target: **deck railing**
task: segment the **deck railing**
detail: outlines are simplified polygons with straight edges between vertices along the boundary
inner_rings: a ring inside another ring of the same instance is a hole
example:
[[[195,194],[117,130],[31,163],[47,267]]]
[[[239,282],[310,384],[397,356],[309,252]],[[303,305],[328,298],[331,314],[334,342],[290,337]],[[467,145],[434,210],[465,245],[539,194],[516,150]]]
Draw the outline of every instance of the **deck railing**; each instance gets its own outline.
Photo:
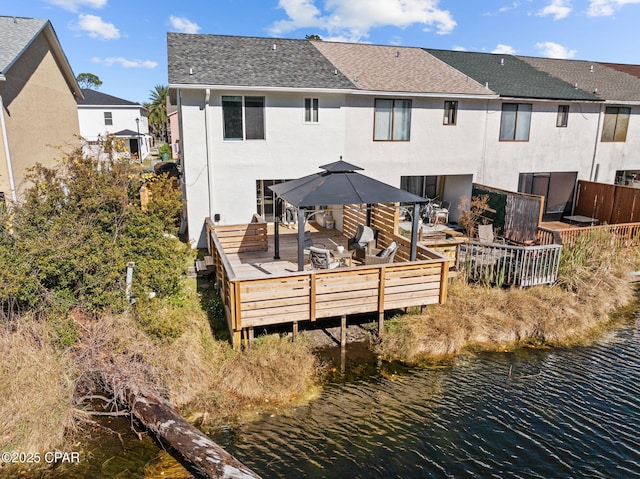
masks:
[[[263,235],[250,224],[231,227],[209,226],[210,253],[216,267],[216,277],[234,347],[239,347],[243,339],[250,340],[255,327],[304,321],[362,313],[377,312],[381,321],[385,310],[445,302],[446,298],[450,259],[424,248],[419,248],[420,256],[431,258],[418,261],[334,269],[296,272],[259,278],[241,278],[236,276],[226,255],[226,245],[230,245],[232,251],[241,246],[259,247],[262,243],[253,239]],[[243,238],[239,242],[229,238]]]
[[[457,267],[468,280],[494,285],[511,285],[523,287],[544,284],[553,284],[557,278],[562,245],[513,246],[494,243],[483,243],[471,241],[460,245],[460,249],[457,262]]]
[[[554,230],[542,227],[539,227],[537,237],[539,243],[543,245],[555,244],[572,245],[582,235],[589,234],[595,231],[610,233],[613,237],[615,242],[615,246],[640,246],[640,223],[623,223],[619,224],[602,225],[586,227],[577,227],[559,230]]]

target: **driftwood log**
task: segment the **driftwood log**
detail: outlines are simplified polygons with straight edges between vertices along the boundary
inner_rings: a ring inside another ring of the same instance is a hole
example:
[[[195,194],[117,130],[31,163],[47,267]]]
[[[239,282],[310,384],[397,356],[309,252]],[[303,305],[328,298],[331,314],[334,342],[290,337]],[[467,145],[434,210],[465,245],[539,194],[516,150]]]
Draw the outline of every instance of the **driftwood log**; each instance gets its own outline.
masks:
[[[157,395],[148,393],[137,393],[128,389],[125,395],[131,414],[163,442],[172,448],[186,466],[199,477],[210,479],[255,479],[260,477],[219,446],[203,433],[184,419],[172,405],[169,401]]]

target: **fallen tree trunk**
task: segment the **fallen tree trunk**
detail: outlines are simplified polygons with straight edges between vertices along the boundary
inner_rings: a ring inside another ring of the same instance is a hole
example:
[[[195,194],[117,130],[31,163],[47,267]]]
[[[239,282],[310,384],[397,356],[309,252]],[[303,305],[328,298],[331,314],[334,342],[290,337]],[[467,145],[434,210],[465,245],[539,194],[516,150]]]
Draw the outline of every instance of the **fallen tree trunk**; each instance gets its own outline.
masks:
[[[180,457],[183,463],[196,474],[207,479],[256,479],[260,477],[219,446],[198,429],[186,421],[167,400],[154,394],[146,393],[137,393],[127,389],[125,396],[132,415],[154,434],[164,443],[171,447]]]

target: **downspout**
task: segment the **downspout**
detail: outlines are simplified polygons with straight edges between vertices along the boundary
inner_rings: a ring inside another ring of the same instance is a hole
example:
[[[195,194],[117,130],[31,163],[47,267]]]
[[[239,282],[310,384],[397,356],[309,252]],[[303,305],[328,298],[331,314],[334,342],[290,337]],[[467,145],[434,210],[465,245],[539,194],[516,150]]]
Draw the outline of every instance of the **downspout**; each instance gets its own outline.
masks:
[[[211,91],[208,87],[205,91],[204,112],[205,134],[206,163],[207,171],[207,183],[208,205],[208,217],[213,219],[213,204],[211,188],[212,182],[211,173],[212,175],[212,169],[210,165],[210,160],[211,156],[210,149],[209,126],[209,117],[210,95]]]
[[[17,202],[17,196],[13,171],[6,127],[6,123],[5,121],[3,100],[0,95],[0,128],[2,131],[3,142],[5,147],[5,153],[7,165],[10,186],[11,192],[11,197],[14,203]]]
[[[589,177],[590,181],[596,181],[596,178],[594,178],[594,172],[597,155],[598,147],[599,142],[598,139],[600,135],[600,129],[602,121],[603,112],[604,104],[601,104],[598,119],[597,131],[596,131],[594,147],[593,151],[593,155]]]

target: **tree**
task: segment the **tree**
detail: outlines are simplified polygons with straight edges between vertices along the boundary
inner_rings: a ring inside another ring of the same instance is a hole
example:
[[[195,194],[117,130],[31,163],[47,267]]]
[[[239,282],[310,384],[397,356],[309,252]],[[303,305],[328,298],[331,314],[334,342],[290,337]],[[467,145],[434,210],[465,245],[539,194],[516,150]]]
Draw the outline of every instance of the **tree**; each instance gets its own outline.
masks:
[[[305,37],[306,40],[313,40],[322,41],[322,39],[319,35],[315,34],[307,34]]]
[[[76,79],[81,88],[86,89],[93,89],[98,90],[103,83],[96,74],[89,73],[79,73]]]
[[[166,103],[169,89],[168,86],[162,85],[156,85],[154,89],[150,93],[150,102],[144,105],[148,111],[148,119],[153,135],[157,138],[163,141],[168,141],[167,122],[167,114]]]

